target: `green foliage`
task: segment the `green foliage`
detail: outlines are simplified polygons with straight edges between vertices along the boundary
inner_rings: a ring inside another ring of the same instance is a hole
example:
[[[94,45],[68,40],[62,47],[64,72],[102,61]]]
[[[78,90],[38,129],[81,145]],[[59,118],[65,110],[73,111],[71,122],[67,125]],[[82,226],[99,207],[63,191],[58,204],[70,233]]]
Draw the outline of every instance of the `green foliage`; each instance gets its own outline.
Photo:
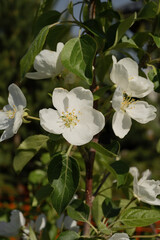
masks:
[[[103,202],[102,207],[104,215],[106,218],[111,218],[117,216],[119,213],[121,208],[117,208],[119,207],[115,206],[114,201],[113,203],[111,199],[107,197]]]
[[[96,43],[94,39],[88,35],[85,35],[79,38],[74,38],[68,41],[65,45],[62,51],[61,55],[61,59],[64,66],[69,70],[74,73],[81,78],[91,85],[93,76],[92,71],[92,66],[93,62],[96,52]]]
[[[73,219],[74,219],[78,221],[86,222],[88,221],[89,213],[89,209],[88,205],[87,205],[80,200],[74,200],[67,208],[68,215]]]
[[[76,160],[73,158],[67,156],[67,155],[58,154],[54,156],[53,157],[48,167],[48,179],[50,183],[53,188],[53,191],[51,195],[51,199],[53,206],[56,210],[58,214],[61,214],[67,206],[73,197],[74,194],[77,189],[79,182],[79,167]]]
[[[132,209],[128,209],[123,212],[120,218],[120,221],[127,226],[138,227],[139,225],[139,227],[143,226],[147,226],[154,223],[160,219],[160,211],[155,209],[151,209],[135,208],[130,208]]]
[[[49,138],[47,136],[43,135],[34,135],[29,137],[22,142],[18,148],[15,156],[13,162],[13,166],[16,172],[20,172],[24,167],[37,153],[41,148],[45,146]]]
[[[76,232],[72,231],[65,231],[64,233],[63,231],[57,239],[58,240],[74,240],[79,239],[79,236]]]
[[[49,31],[49,26],[44,26],[46,27],[43,27],[35,39],[32,43],[30,47],[27,52],[21,60],[20,62],[21,70],[21,77],[24,78],[26,74],[32,65],[36,56],[41,51],[46,39],[47,35]]]
[[[108,149],[103,147],[103,146],[99,144],[94,142],[91,142],[86,145],[88,146],[95,149],[97,151],[105,156],[112,157],[116,157],[117,155],[113,150],[113,152],[109,150]],[[114,144],[116,145],[119,143],[115,142]]]

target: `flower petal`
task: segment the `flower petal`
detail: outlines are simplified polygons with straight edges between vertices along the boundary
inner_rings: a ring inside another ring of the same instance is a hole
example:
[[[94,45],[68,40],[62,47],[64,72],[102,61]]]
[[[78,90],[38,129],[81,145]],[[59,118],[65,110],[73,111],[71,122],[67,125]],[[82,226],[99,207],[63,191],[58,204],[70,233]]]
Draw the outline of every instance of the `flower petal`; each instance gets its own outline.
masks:
[[[79,125],[74,127],[74,128],[70,129],[72,128],[65,128],[63,132],[63,136],[70,144],[78,146],[83,145],[91,141],[93,137],[93,135],[90,131],[90,130],[87,125],[83,125],[79,124]]]
[[[153,82],[152,82],[148,79],[138,76],[134,76],[136,77],[132,77],[129,81],[128,90],[127,88],[126,93],[130,96],[140,98],[142,98],[146,96],[154,90],[154,86]]]
[[[94,107],[93,106],[93,96],[92,92],[88,89],[86,89],[82,87],[77,87],[75,88],[74,88],[69,92],[67,97],[68,97],[71,109],[72,108],[73,108],[77,106],[82,106],[82,104],[86,106]]]
[[[122,111],[117,111],[119,112],[115,112],[113,116],[112,123],[112,127],[115,134],[117,136],[121,138],[123,138],[129,131],[131,127],[132,121],[131,123],[131,118],[126,113]]]
[[[43,50],[36,56],[34,63],[34,69],[39,72],[44,73],[46,73],[48,75],[52,75],[53,72],[55,72],[56,62],[59,55],[59,54],[53,51],[49,50],[45,50],[47,49]]]
[[[48,109],[44,109],[40,110],[39,114],[40,118],[40,124],[42,127],[42,128],[51,133],[56,134],[61,134],[63,130],[63,127],[61,126],[60,115],[59,116],[58,111],[54,110],[50,108]]]
[[[40,233],[41,230],[45,228],[46,224],[46,216],[44,214],[40,214],[36,220],[35,225],[35,231],[36,233]]]
[[[67,99],[68,91],[66,89],[60,88],[55,88],[52,95],[52,101],[54,106],[58,111],[60,114],[64,111],[67,111],[68,107],[68,97]]]
[[[24,76],[27,78],[38,80],[36,79],[45,79],[53,77],[55,77],[55,75],[47,73],[37,72],[29,72]]]
[[[5,130],[4,131],[2,135],[1,134],[0,142],[1,142],[10,138],[13,137],[14,134],[13,129],[13,125],[10,126]]]
[[[129,240],[129,238],[128,234],[124,233],[114,233],[116,234],[112,235],[112,237],[107,240]]]
[[[13,120],[9,119],[9,117],[8,117],[6,112],[2,111],[0,111],[0,130],[3,130],[7,128],[7,126],[8,128],[11,123],[11,120],[13,123]]]
[[[69,230],[77,232],[79,231],[79,226],[77,226],[77,221],[73,220],[71,217],[67,216],[64,218],[64,227]]]
[[[147,102],[143,101],[136,101],[132,103],[126,108],[126,111],[130,117],[140,123],[144,124],[150,121],[155,119],[156,115],[155,111],[156,112],[157,111],[155,107],[151,105],[150,106]]]
[[[121,107],[121,105],[123,101],[123,93],[120,87],[117,87],[113,95],[112,102],[112,107],[117,111],[119,111]]]
[[[16,84],[11,84],[11,86],[10,84],[8,88],[9,92],[9,96],[8,99],[9,105],[13,108],[20,106],[22,106],[24,109],[26,106],[26,99],[24,95],[20,89]]]
[[[102,113],[90,107],[85,107],[81,109],[80,110],[80,114],[79,112],[78,119],[79,121],[76,126],[75,126],[71,128],[65,128],[63,133],[63,137],[70,143],[73,145],[83,145],[91,141],[94,135],[100,132],[104,127],[105,123],[105,119]]]
[[[138,66],[137,62],[133,60],[130,58],[125,58],[121,59],[119,62],[118,60],[118,64],[120,64],[124,66],[128,72],[129,78],[134,76],[138,76]]]
[[[65,45],[61,42],[60,41],[57,45],[56,50],[57,53],[60,53],[62,50],[64,46]]]
[[[15,114],[13,128],[13,133],[16,134],[22,123],[22,118],[23,112],[24,112],[22,108],[20,108]]]
[[[110,78],[114,84],[115,83],[117,86],[121,87],[122,90],[126,90],[128,87],[129,77],[127,69],[121,64],[116,63],[115,65],[114,63],[110,74]]]

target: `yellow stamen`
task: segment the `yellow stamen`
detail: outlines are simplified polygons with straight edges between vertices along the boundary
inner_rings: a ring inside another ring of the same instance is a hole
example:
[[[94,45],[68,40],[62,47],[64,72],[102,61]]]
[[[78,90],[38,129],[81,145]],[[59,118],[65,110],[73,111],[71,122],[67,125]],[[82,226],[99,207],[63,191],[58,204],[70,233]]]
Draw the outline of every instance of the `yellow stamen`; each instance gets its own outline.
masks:
[[[10,110],[6,112],[7,115],[9,119],[13,119],[15,116],[16,111],[16,107],[17,106],[13,105],[13,110]]]
[[[78,120],[78,117],[75,113],[75,109],[73,109],[72,112],[67,112],[69,111],[63,112],[62,111],[62,116],[60,118],[63,120],[64,124],[65,127],[69,128],[72,127],[70,126],[75,127],[80,120]],[[79,111],[78,113],[80,113]]]

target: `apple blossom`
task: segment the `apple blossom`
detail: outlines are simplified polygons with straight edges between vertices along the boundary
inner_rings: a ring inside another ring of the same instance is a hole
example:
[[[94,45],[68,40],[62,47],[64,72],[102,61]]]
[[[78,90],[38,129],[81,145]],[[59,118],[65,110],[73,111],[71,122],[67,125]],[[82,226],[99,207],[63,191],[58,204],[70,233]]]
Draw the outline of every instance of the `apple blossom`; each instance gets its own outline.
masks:
[[[13,135],[17,133],[18,130],[22,123],[23,113],[24,115],[24,109],[26,106],[26,99],[19,87],[15,84],[10,84],[8,90],[9,90],[9,94],[8,101],[9,104],[3,107],[3,110],[0,111],[0,130],[4,130],[4,131],[0,139],[0,142],[3,142],[2,141],[12,137]]]
[[[112,121],[112,127],[114,132],[117,137],[123,138],[129,131],[131,127],[132,121],[131,123],[131,118],[135,120],[140,123],[144,124],[156,118],[156,108],[153,106],[148,104],[147,102],[143,101],[136,100],[132,98],[127,96],[121,89],[122,88],[118,87],[117,88],[114,93],[112,100],[112,106],[116,112],[114,113]]]
[[[0,222],[0,236],[7,237],[15,237],[19,235],[21,235],[22,239],[25,240],[30,238],[28,238],[29,234],[29,226],[31,226],[33,230],[37,233],[41,233],[40,232],[46,225],[46,218],[44,214],[40,214],[36,220],[35,222],[31,220],[27,226],[25,225],[26,221],[21,211],[14,209],[11,213],[10,221],[8,222]]]
[[[44,79],[53,77],[53,78],[60,74],[64,68],[61,62],[60,55],[61,52],[64,46],[64,44],[60,42],[57,45],[56,51],[46,50],[48,49],[43,50],[35,57],[34,64],[34,70],[35,68],[36,72],[30,72],[26,74],[27,79],[28,78],[35,79]]]
[[[62,134],[65,139],[72,145],[82,145],[87,143],[91,141],[94,135],[100,132],[103,128],[105,124],[105,119],[102,113],[94,109],[93,108],[93,96],[90,90],[86,89],[82,87],[76,87],[69,92],[62,88],[55,88],[52,96],[52,100],[54,107],[58,110],[50,109],[52,108],[40,110],[40,123],[43,128],[47,131],[54,134]]]
[[[116,234],[112,235],[112,237],[107,240],[129,240],[129,238],[128,234],[124,233],[114,233]]]
[[[153,91],[154,87],[154,85],[149,79],[142,77],[138,75],[138,65],[135,61],[130,58],[124,58],[117,62],[117,58],[116,60],[115,56],[112,56],[113,61],[113,65],[112,70],[110,74],[110,77],[113,83],[114,83],[119,87],[128,95],[131,97],[143,98]]]
[[[160,182],[158,179],[157,181],[148,179],[151,174],[151,172],[148,168],[147,170],[143,172],[142,176],[138,181],[139,174],[138,169],[135,167],[131,167],[130,169],[130,173],[132,174],[134,179],[133,182],[133,192],[135,197],[140,201],[147,203],[151,205],[160,205],[160,199],[157,198],[158,195],[160,195]]]

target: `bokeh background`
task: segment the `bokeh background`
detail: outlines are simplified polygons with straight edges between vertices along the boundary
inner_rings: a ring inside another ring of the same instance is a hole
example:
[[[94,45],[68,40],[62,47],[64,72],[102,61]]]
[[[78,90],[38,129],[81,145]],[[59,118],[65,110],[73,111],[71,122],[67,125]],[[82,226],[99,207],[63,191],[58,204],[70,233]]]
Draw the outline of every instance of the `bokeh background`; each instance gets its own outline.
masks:
[[[27,106],[30,111],[30,115],[37,117],[39,109],[51,106],[51,101],[48,94],[52,92],[54,87],[63,84],[62,82],[55,82],[52,80],[42,80],[36,81],[28,79],[20,80],[20,60],[26,52],[35,36],[34,28],[36,23],[35,19],[38,13],[38,8],[41,0],[0,0],[0,109],[7,104],[8,92],[8,88],[9,84],[14,83],[18,84],[21,88],[27,100]],[[38,123],[33,121],[33,123],[23,124],[16,135],[11,139],[4,142],[0,143],[0,220],[7,220],[11,209],[17,208],[23,211],[25,216],[36,215],[43,210],[47,211],[47,204],[41,206],[40,210],[38,205],[34,208],[31,207],[34,194],[43,180],[45,184],[45,172],[49,159],[48,153],[44,150],[35,156],[19,175],[14,172],[13,165],[13,159],[16,152],[16,149],[25,138],[34,134],[39,134],[43,132]],[[160,136],[160,127],[159,110],[160,96],[156,93],[151,93],[147,100],[156,107],[158,112],[156,120],[144,125],[139,124],[134,121],[130,133],[122,140],[116,138],[113,133],[111,126],[111,119],[109,119],[104,132],[101,138],[101,142],[105,145],[110,143],[110,139],[115,139],[119,141],[121,145],[121,149],[120,158],[130,166],[137,166],[141,172],[149,168],[152,172],[153,177],[160,180],[160,144],[158,144]],[[72,36],[77,36],[79,29],[76,27],[70,28],[64,27],[61,36],[54,32],[50,33],[45,47],[55,50],[56,42],[61,41],[65,43]],[[113,0],[113,6],[119,13],[125,16],[135,11],[140,11],[144,1]],[[51,0],[47,8],[62,11],[68,6],[68,0]],[[148,22],[140,21],[127,33],[129,37],[138,29],[150,31],[151,26]],[[109,70],[112,66],[106,66],[106,72],[105,76],[106,82],[109,82]],[[79,16],[80,6],[75,7],[75,17]],[[135,59],[137,59],[136,54],[130,50],[129,54]],[[54,37],[54,45],[52,42]],[[72,88],[69,84],[68,88]]]

